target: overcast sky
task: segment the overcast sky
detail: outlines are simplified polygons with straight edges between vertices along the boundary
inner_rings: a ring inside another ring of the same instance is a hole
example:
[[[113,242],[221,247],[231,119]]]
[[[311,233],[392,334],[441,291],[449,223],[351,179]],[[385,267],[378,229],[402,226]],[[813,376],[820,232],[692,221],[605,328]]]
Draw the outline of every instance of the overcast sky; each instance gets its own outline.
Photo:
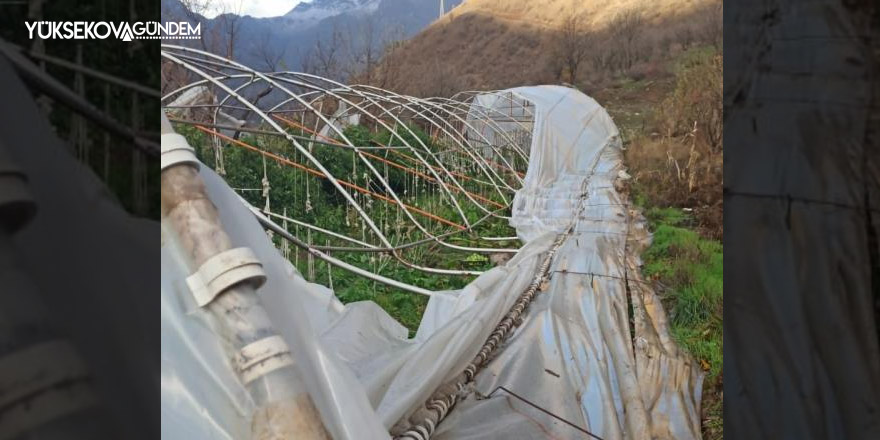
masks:
[[[249,15],[255,17],[274,17],[284,15],[304,0],[222,0],[217,2],[217,6],[205,13],[206,18],[212,18],[224,11],[222,4],[234,5],[241,4],[241,15]],[[307,3],[311,0],[305,0]]]

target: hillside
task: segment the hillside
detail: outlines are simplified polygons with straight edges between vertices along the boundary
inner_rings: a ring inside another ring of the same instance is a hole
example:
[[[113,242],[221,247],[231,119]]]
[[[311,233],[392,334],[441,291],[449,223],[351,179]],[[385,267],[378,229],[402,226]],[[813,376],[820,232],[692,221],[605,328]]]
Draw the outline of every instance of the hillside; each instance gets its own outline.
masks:
[[[277,17],[259,18],[228,13],[209,19],[200,14],[199,6],[206,3],[181,0],[162,0],[162,20],[183,20],[202,24],[202,33],[207,50],[224,55],[230,28],[234,28],[235,40],[233,58],[241,63],[263,70],[303,70],[303,60],[313,51],[319,42],[326,47],[334,44],[340,58],[350,56],[342,51],[363,50],[362,46],[369,45],[377,52],[390,42],[411,37],[438,18],[439,8],[437,0],[314,0],[298,4],[284,15]],[[326,76],[336,76],[341,79],[344,72],[316,72]],[[445,0],[447,10],[457,5],[462,0]],[[338,37],[335,45],[334,34]]]
[[[549,0],[538,2],[526,0],[466,0],[443,17],[400,46],[393,55],[395,90],[418,95],[446,94],[452,91],[471,89],[492,89],[540,83],[558,83],[561,76],[558,54],[553,49],[560,36],[560,30],[571,16],[578,16],[581,26],[590,33],[590,47],[586,55],[586,68],[575,81],[589,89],[621,70],[645,68],[644,64],[669,57],[692,42],[716,37],[708,34],[716,32],[720,41],[720,14],[712,17],[705,11],[721,3],[716,0],[626,0],[611,2],[572,0]],[[640,21],[637,32],[628,46],[611,35],[615,21],[630,11],[638,11]],[[620,70],[607,64],[620,51],[636,52],[638,63]]]
[[[622,0],[611,2],[572,0],[549,0],[538,2],[523,0],[467,0],[398,48],[381,64],[382,68],[375,77],[386,74],[385,86],[400,92],[424,96],[451,95],[462,90],[490,90],[534,84],[570,84],[586,92],[606,108],[620,130],[626,150],[625,163],[632,179],[629,189],[633,201],[643,210],[653,234],[653,243],[643,256],[644,274],[661,294],[664,308],[669,311],[673,336],[702,366],[707,374],[703,389],[703,437],[708,440],[723,439],[722,402],[723,372],[723,241],[721,99],[722,9],[719,0]],[[573,74],[566,57],[574,53],[579,57]]]

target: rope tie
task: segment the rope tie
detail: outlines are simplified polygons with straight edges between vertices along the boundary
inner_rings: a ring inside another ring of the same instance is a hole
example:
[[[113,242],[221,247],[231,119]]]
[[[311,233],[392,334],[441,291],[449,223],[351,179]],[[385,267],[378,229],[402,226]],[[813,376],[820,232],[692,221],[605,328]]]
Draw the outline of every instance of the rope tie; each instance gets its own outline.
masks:
[[[558,236],[544,259],[532,281],[491,334],[478,353],[461,374],[452,381],[453,390],[443,390],[450,385],[443,386],[425,403],[424,407],[416,411],[409,420],[412,424],[407,430],[398,436],[394,436],[394,440],[428,440],[433,433],[436,427],[447,415],[457,402],[460,394],[465,390],[465,385],[471,382],[478,371],[484,367],[493,352],[509,335],[511,330],[521,321],[520,317],[529,305],[534,297],[548,279],[550,265],[553,257],[573,229],[573,227]]]

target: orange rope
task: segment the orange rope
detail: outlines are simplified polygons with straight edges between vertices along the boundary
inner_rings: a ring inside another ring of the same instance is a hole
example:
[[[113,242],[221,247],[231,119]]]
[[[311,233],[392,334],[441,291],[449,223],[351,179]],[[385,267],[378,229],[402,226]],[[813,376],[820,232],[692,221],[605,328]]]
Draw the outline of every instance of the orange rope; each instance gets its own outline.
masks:
[[[490,160],[491,159],[485,159],[489,164],[494,165],[497,169],[501,169],[503,171],[511,171],[509,168],[503,165]],[[525,177],[525,173],[514,170],[511,170],[515,173],[521,178]]]
[[[345,146],[343,142],[325,136],[300,124],[277,115],[273,114],[272,116],[277,119],[284,122],[293,127],[297,128],[326,140],[329,143]],[[496,163],[488,159],[485,159],[489,164],[503,171],[510,171],[507,167]],[[413,161],[417,161],[417,159],[400,152],[389,150],[393,153],[404,156]],[[452,171],[449,173],[458,177],[471,180],[468,176]],[[514,170],[521,178],[525,176],[524,173]],[[431,166],[435,171],[440,169],[439,167]],[[432,135],[432,139],[436,142],[437,137]],[[418,173],[418,172],[412,169],[412,172]]]
[[[413,173],[431,182],[438,183],[437,179],[416,170],[413,170],[404,166],[375,155],[363,151],[360,153],[408,172]],[[499,208],[504,208],[505,206],[499,203],[476,194],[458,188],[454,186],[447,187],[457,192],[463,192],[477,199],[495,206]]]
[[[503,171],[511,171],[506,167],[484,158],[490,165],[493,165]],[[414,161],[418,160],[417,159],[400,152],[393,150],[391,150],[392,153],[400,155]],[[457,176],[468,180],[472,180],[470,177],[456,172],[451,170],[450,173]],[[515,171],[520,177],[524,177],[525,175],[523,172]],[[441,168],[432,166],[433,169],[438,170]]]
[[[438,180],[430,176],[419,171],[385,159],[381,157],[364,151],[359,152],[364,155],[388,164],[392,166],[403,170],[406,172],[417,175],[434,183],[438,183]],[[297,123],[278,116],[272,115],[276,118],[296,128],[299,128],[317,136],[327,139],[329,143],[341,146],[346,146],[346,144],[336,140],[328,138],[317,133]],[[505,206],[499,203],[476,194],[465,191],[464,192],[470,195],[474,198],[493,205],[499,208],[504,208]],[[461,191],[458,187],[449,187],[457,192]],[[391,151],[396,153],[393,149]]]
[[[324,139],[328,142],[337,145],[345,145],[345,144],[335,139],[330,138],[319,133],[293,121],[286,119],[276,115],[272,116],[295,128],[298,128],[304,131]]]
[[[415,162],[422,162],[418,160],[418,159],[401,152],[394,150],[388,150],[393,153],[399,155]],[[473,180],[472,178],[466,175],[450,170],[449,173],[458,177],[468,180]],[[436,171],[442,171],[442,168],[437,166],[429,166]],[[380,143],[374,141],[376,144]]]
[[[233,143],[234,144],[256,152],[280,162],[303,170],[318,177],[327,178],[327,176],[321,172],[277,155],[260,149],[238,140],[231,138],[220,133],[205,127],[196,125],[196,128],[206,133],[212,134]],[[461,230],[466,230],[466,227],[407,204],[400,203],[400,205],[412,211],[436,221],[455,227]],[[371,191],[349,182],[343,180],[337,179],[340,184],[360,192],[387,202],[393,204],[398,204],[398,202],[391,198]]]

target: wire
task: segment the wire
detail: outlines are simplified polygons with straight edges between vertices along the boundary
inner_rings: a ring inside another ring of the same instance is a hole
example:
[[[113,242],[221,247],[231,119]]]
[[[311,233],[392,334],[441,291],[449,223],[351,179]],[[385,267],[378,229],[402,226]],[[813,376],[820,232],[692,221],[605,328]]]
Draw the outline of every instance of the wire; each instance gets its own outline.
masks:
[[[561,417],[556,415],[523,397],[517,394],[503,386],[498,386],[486,397],[492,397],[499,389],[504,391],[523,402],[544,413],[588,435],[589,436],[599,440],[604,440],[603,438]]]
[[[265,151],[236,139],[231,138],[213,130],[200,126],[195,126],[197,129],[216,136],[228,141],[235,145],[249,149],[271,158],[281,163],[301,169],[318,177],[326,178],[325,174],[319,171],[277,155]],[[337,179],[340,184],[372,197],[394,204],[398,204],[395,200],[349,182],[343,180]],[[467,229],[465,226],[455,223],[415,207],[405,204],[401,204],[406,208],[431,219],[457,228],[463,230]]]

